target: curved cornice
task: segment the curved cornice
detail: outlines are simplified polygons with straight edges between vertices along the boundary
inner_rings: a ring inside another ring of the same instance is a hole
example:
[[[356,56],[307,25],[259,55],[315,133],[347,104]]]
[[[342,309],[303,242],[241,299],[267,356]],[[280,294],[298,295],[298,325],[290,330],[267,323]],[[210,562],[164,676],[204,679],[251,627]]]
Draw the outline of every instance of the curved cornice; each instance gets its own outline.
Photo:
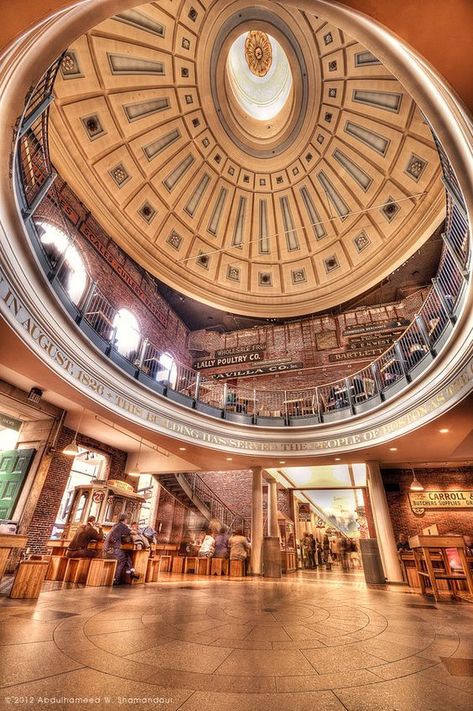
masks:
[[[117,369],[94,349],[64,312],[57,298],[46,283],[30,248],[14,195],[11,173],[5,160],[0,169],[0,210],[1,236],[0,309],[5,319],[31,351],[67,383],[71,384],[92,403],[96,402],[131,422],[142,425],[150,430],[188,442],[227,452],[298,457],[301,453],[316,456],[330,451],[344,452],[384,442],[422,425],[452,407],[470,391],[473,380],[473,291],[470,283],[465,298],[463,311],[448,343],[430,368],[394,401],[346,421],[309,428],[276,429],[244,426],[218,420],[187,409],[158,396]],[[406,47],[390,41],[382,59],[398,74],[404,73],[403,81],[428,116],[451,160],[461,186],[471,219],[473,215],[473,181],[468,180],[471,173],[472,149],[470,127],[457,100],[429,68],[424,68],[426,75],[421,74],[422,61]],[[30,71],[34,65],[36,80],[57,53],[57,47],[73,34],[81,32],[80,21],[90,23],[87,11],[103,11],[104,17],[134,3],[103,0],[81,2],[78,8],[60,13],[24,37],[5,55],[4,70],[0,86],[0,106],[12,131],[22,108],[24,97],[31,80]],[[367,45],[380,52],[385,30],[343,9],[343,17],[333,17],[335,23],[351,22],[357,24],[357,33],[364,32]],[[331,10],[341,12],[331,4],[315,0],[304,8],[329,14]],[[0,136],[2,155],[11,154],[13,136],[5,131]]]

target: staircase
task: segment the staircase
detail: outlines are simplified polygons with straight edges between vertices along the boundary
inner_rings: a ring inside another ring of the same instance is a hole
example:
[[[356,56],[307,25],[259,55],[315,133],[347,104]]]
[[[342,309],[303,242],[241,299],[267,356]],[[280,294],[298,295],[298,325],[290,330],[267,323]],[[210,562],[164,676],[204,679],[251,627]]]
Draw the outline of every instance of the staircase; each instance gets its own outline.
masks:
[[[231,530],[241,529],[246,532],[248,527],[245,519],[231,510],[202,479],[197,473],[169,473],[159,475],[158,480],[161,486],[185,506],[199,514],[208,521],[215,518]]]

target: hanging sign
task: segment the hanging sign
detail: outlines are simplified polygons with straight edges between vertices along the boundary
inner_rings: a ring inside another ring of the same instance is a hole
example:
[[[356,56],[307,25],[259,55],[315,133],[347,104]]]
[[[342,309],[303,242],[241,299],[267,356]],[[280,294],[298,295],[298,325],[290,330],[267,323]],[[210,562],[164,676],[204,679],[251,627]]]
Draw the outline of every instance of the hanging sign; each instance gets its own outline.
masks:
[[[386,321],[380,321],[376,323],[350,325],[345,328],[343,332],[343,336],[351,336],[359,334],[365,334],[386,331],[395,331],[404,330],[406,326],[410,323],[407,319],[401,318],[396,320]]]
[[[311,519],[311,508],[310,504],[306,503],[299,503],[298,511],[298,515],[299,521],[310,521]]]
[[[228,355],[202,359],[195,361],[193,364],[194,369],[198,370],[208,368],[213,368],[231,365],[236,365],[259,361],[263,360],[264,355],[262,351],[256,351],[254,352],[247,352],[237,355]]]
[[[215,351],[215,355],[217,358],[236,355],[240,355],[248,353],[257,353],[255,352],[263,353],[266,349],[266,344],[252,344],[250,345],[244,345],[228,348],[217,350]]]
[[[109,479],[107,482],[107,486],[116,489],[125,493],[135,493],[133,486],[126,482],[119,480]]]
[[[334,363],[338,362],[342,362],[354,360],[364,360],[370,358],[374,356],[380,355],[387,349],[383,347],[366,349],[356,350],[351,350],[338,353],[330,353],[328,356],[328,361]]]
[[[268,374],[274,374],[296,370],[299,370],[303,368],[303,362],[289,363],[278,363],[270,365],[263,365],[257,368],[252,368],[235,370],[222,373],[213,374],[210,376],[214,379],[221,380],[234,378],[253,377]]]
[[[426,510],[457,509],[473,509],[473,490],[463,490],[461,491],[433,491],[409,492],[409,500],[413,512],[417,514],[423,514]]]

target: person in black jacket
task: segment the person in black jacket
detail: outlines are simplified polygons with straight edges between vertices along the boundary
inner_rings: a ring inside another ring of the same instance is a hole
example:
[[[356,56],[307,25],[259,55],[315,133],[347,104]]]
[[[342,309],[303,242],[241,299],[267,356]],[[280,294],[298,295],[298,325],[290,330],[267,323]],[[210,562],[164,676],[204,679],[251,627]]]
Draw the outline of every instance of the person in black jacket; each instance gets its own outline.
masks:
[[[133,578],[138,578],[132,565],[132,561],[128,553],[121,548],[122,542],[131,542],[131,530],[128,525],[128,516],[124,513],[119,516],[118,523],[116,523],[106,537],[104,544],[104,556],[107,558],[115,558],[117,561],[114,583],[115,586],[121,584],[121,578],[124,571]]]
[[[70,543],[66,552],[66,557],[92,558],[96,557],[98,553],[98,550],[89,549],[88,544],[93,541],[100,541],[104,539],[104,535],[101,526],[97,528],[95,525],[95,516],[89,516],[86,523],[79,526],[73,538]]]

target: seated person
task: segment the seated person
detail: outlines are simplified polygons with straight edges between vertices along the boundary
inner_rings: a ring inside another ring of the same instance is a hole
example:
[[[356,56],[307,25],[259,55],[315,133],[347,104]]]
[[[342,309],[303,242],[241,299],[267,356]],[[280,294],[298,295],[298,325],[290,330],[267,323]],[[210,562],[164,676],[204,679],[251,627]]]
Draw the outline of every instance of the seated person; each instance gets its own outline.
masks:
[[[406,552],[410,551],[410,548],[407,536],[403,533],[400,533],[398,539],[397,547],[398,553]]]
[[[138,522],[131,522],[130,530],[130,534],[132,541],[137,548],[142,549],[150,549],[150,543],[148,539],[139,531],[138,526]]]
[[[246,560],[251,549],[251,545],[247,538],[243,534],[242,530],[238,529],[230,538],[228,542],[230,550],[230,560]]]
[[[229,553],[228,548],[228,535],[226,526],[222,526],[219,531],[215,538],[215,551],[213,557],[218,558],[228,558]]]
[[[198,554],[199,557],[203,557],[210,558],[212,557],[215,551],[215,540],[213,536],[211,531],[208,531],[203,540],[200,547]]]
[[[412,343],[409,347],[407,358],[407,362],[408,368],[413,368],[424,356],[428,352],[427,348],[423,345],[419,343]]]
[[[133,578],[137,579],[140,575],[136,575],[129,554],[121,548],[122,543],[130,542],[131,538],[131,530],[128,525],[128,517],[126,513],[121,513],[118,520],[106,537],[104,544],[104,557],[118,560],[115,574],[114,585],[120,585],[122,574],[124,571]]]
[[[70,543],[66,552],[67,557],[89,558],[93,558],[97,556],[98,552],[97,550],[88,549],[88,544],[93,541],[101,541],[105,538],[101,526],[96,527],[95,522],[95,516],[89,516],[86,523],[79,526],[73,538]]]

